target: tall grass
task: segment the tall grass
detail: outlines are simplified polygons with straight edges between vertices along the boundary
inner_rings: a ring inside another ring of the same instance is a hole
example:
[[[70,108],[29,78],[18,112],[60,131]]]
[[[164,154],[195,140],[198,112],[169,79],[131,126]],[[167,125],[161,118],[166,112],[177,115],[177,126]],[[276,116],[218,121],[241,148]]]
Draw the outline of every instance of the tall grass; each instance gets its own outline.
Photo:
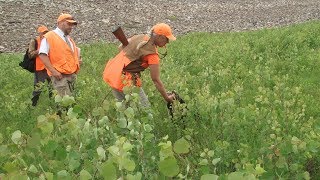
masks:
[[[177,41],[170,42],[168,46],[168,55],[161,60],[161,78],[168,90],[175,90],[185,99],[187,106],[187,114],[182,115],[177,111],[173,119],[169,118],[165,103],[162,99],[150,80],[148,70],[143,75],[143,85],[154,110],[155,135],[160,138],[168,135],[173,141],[189,134],[192,138],[194,153],[190,153],[190,161],[197,167],[200,152],[205,148],[214,149],[217,155],[224,161],[213,170],[218,174],[228,173],[236,170],[247,169],[249,164],[262,164],[267,172],[263,177],[283,178],[294,177],[299,178],[302,174],[296,173],[297,169],[301,172],[308,171],[313,178],[319,176],[319,167],[320,157],[315,153],[319,151],[320,144],[316,142],[319,137],[320,123],[320,108],[319,104],[320,96],[319,85],[320,63],[319,59],[320,39],[320,23],[316,21],[287,27],[245,32],[229,33],[193,33],[179,37]],[[41,95],[39,105],[31,108],[31,95],[33,87],[33,75],[18,67],[18,63],[22,58],[22,54],[0,54],[0,61],[0,96],[1,100],[0,109],[0,131],[6,138],[17,129],[21,129],[27,133],[31,132],[39,115],[54,112],[55,104],[49,99],[46,91]],[[102,81],[102,73],[107,60],[113,57],[117,52],[117,47],[113,44],[97,43],[88,45],[81,45],[83,59],[84,63],[79,74],[77,82],[77,103],[82,110],[84,118],[91,118],[109,104],[113,104],[114,100],[109,87]],[[314,166],[310,166],[311,161]]]

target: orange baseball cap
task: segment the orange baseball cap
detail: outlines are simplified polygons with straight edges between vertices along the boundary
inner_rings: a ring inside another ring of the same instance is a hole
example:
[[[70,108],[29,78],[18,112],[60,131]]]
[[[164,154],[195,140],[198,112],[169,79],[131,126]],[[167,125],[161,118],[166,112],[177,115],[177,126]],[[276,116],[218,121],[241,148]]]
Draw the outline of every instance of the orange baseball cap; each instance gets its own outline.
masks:
[[[42,25],[40,25],[37,30],[38,33],[43,33],[49,30],[48,29],[46,26]]]
[[[71,15],[66,13],[63,13],[58,17],[57,22],[62,22],[60,21],[66,20],[66,21],[74,24],[78,24],[77,23]]]
[[[168,25],[164,23],[160,23],[155,25],[152,27],[153,32],[159,35],[163,35],[167,37],[170,40],[176,40],[176,38],[172,33],[171,27]]]

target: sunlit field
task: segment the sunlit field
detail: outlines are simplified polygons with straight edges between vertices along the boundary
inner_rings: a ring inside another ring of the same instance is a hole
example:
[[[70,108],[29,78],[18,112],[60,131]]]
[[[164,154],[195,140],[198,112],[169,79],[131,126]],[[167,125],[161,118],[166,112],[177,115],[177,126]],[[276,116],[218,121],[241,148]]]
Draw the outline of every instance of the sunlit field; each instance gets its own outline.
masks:
[[[176,41],[169,43],[167,47],[168,55],[161,59],[161,78],[168,91],[175,90],[185,100],[185,104],[174,103],[174,117],[169,116],[166,103],[153,85],[148,70],[143,73],[143,86],[151,103],[151,109],[142,108],[139,104],[139,97],[135,88],[127,88],[126,106],[115,102],[110,87],[103,82],[102,73],[107,61],[118,53],[117,44],[98,43],[80,45],[84,62],[77,80],[75,97],[57,97],[50,99],[45,85],[37,107],[31,107],[31,98],[33,87],[33,75],[17,65],[22,59],[22,54],[0,54],[0,179],[86,179],[127,179],[131,180],[148,179],[232,179],[316,179],[320,177],[320,84],[320,23],[316,21],[287,27],[246,32],[220,33],[193,33],[178,37]],[[58,105],[68,107],[61,117],[56,114]],[[159,53],[165,53],[162,48]]]

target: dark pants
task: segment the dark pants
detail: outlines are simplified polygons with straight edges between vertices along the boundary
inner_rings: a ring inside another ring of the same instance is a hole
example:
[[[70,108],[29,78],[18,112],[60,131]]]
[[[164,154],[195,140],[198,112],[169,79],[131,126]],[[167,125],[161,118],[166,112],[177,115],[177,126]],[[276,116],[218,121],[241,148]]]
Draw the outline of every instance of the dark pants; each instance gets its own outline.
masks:
[[[35,71],[34,76],[34,90],[32,94],[33,95],[32,100],[32,105],[35,106],[36,106],[41,93],[42,91],[43,85],[47,80],[47,84],[49,93],[49,97],[53,96],[52,95],[52,89],[51,80],[47,73],[46,69],[39,71]]]

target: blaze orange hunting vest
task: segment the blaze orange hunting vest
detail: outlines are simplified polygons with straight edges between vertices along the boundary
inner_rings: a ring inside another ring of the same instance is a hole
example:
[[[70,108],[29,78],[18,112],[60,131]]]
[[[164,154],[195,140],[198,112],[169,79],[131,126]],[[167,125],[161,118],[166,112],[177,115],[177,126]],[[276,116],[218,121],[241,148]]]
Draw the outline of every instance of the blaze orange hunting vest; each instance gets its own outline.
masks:
[[[129,39],[129,43],[126,47],[121,50],[119,54],[117,54],[114,58],[109,60],[104,70],[103,74],[103,78],[105,82],[109,84],[112,88],[122,91],[122,90],[125,85],[122,81],[123,80],[122,76],[124,68],[134,61],[139,60],[143,57],[150,54],[155,54],[157,53],[157,49],[155,45],[154,45],[149,41],[150,37],[147,35],[136,35]]]
[[[49,47],[49,52],[48,56],[53,67],[58,71],[63,74],[71,74],[75,73],[80,69],[79,64],[78,56],[78,52],[74,41],[70,38],[74,51],[70,48],[67,44],[59,35],[52,31],[50,31],[44,35],[46,38],[50,48]],[[52,75],[50,71],[48,71],[48,75],[50,76]]]
[[[44,69],[45,67],[45,66],[41,60],[38,54],[36,57],[36,71],[40,71]],[[37,51],[40,47],[41,40],[39,36],[36,38],[37,44]]]

